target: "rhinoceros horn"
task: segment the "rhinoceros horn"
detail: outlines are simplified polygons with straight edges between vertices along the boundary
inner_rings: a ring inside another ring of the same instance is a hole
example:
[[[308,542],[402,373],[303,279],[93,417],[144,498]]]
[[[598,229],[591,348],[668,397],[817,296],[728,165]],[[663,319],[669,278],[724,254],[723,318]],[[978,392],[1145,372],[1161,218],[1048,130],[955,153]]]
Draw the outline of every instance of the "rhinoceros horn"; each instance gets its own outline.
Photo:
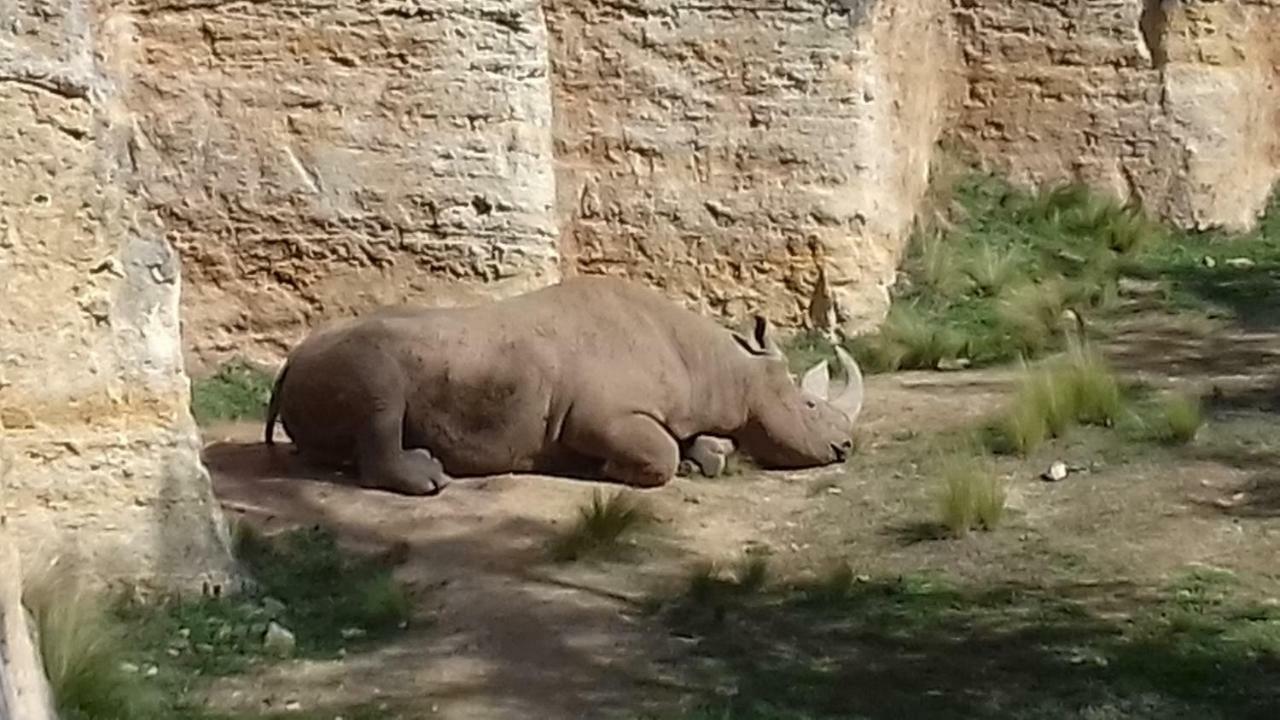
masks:
[[[826,360],[821,361],[805,372],[799,383],[801,388],[805,393],[825,400],[845,414],[848,418],[851,426],[855,423],[861,409],[863,398],[863,378],[858,365],[849,353],[837,345],[835,349],[839,361],[845,372],[847,379],[844,387],[834,398],[831,387],[828,364]]]
[[[835,349],[836,355],[846,374],[847,380],[844,388],[839,395],[829,400],[831,404],[842,411],[848,417],[851,427],[856,421],[862,408],[864,392],[863,377],[857,362],[843,347],[837,345]]]

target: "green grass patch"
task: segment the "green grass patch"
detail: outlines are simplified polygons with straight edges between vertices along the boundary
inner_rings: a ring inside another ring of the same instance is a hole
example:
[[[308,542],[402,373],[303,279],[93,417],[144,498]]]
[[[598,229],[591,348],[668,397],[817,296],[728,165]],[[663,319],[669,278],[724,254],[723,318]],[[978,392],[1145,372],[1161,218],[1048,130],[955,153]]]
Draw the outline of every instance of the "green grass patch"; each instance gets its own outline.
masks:
[[[953,185],[951,219],[945,232],[922,231],[904,263],[905,280],[895,292],[895,303],[912,306],[911,331],[886,339],[890,345],[918,348],[923,352],[898,352],[901,367],[930,367],[940,353],[926,351],[941,346],[979,366],[1006,361],[1022,356],[1033,357],[1061,346],[1065,336],[1063,313],[1069,308],[1081,311],[1106,307],[1114,301],[1121,259],[1164,244],[1169,233],[1136,206],[1119,203],[1073,183],[1037,193],[1022,191],[992,176],[972,173]],[[882,341],[871,341],[869,347],[878,348]]]
[[[845,343],[868,373],[998,364],[1021,358],[1035,359],[1062,349],[1074,338],[1102,332],[1121,307],[1121,279],[1129,280],[1128,295],[1138,294],[1170,311],[1194,310],[1202,318],[1230,318],[1251,327],[1275,327],[1280,321],[1280,191],[1274,195],[1256,230],[1246,233],[1178,231],[1148,216],[1139,206],[1115,201],[1075,183],[1033,192],[1022,190],[994,176],[971,171],[934,182],[946,185],[945,197],[930,200],[936,219],[917,230],[909,246],[893,293],[891,311],[876,332]],[[798,373],[830,354],[830,342],[815,332],[796,337],[787,350]]]
[[[410,618],[410,601],[405,589],[394,580],[390,566],[376,558],[351,555],[340,550],[332,532],[315,526],[266,538],[249,531],[238,532],[237,556],[252,584],[250,589],[234,595],[196,598],[174,597],[151,603],[121,602],[112,611],[113,621],[127,634],[126,656],[136,676],[144,677],[165,698],[158,711],[129,716],[144,720],[176,718],[204,720],[225,717],[206,710],[198,694],[202,678],[242,674],[280,659],[263,644],[268,627],[274,622],[287,629],[295,638],[294,657],[331,659],[375,645],[399,632]],[[388,717],[388,713],[370,705],[345,708],[306,708],[306,712],[289,712],[288,717]],[[105,719],[112,716],[86,715],[85,720]],[[247,720],[259,715],[234,716]]]
[[[955,537],[963,537],[973,530],[994,530],[999,524],[1004,514],[1006,498],[1006,489],[991,464],[984,458],[973,453],[952,453],[935,461],[935,471],[939,485],[937,492],[938,514],[940,523]]]
[[[654,518],[647,505],[628,491],[618,491],[606,499],[596,489],[590,503],[578,509],[576,520],[551,542],[551,556],[558,561],[574,561],[593,556],[605,556],[617,554],[624,539],[638,530],[652,524]]]
[[[770,582],[772,572],[767,555],[755,552],[748,552],[731,564],[707,561],[696,564],[691,571],[682,590],[673,598],[654,598],[651,606],[687,618],[698,618],[697,622],[722,623],[729,612],[748,598],[764,592]]]
[[[1064,356],[1035,366],[1026,365],[1014,397],[990,435],[995,450],[1025,455],[1035,451],[1046,439],[1063,437],[1074,427],[1081,425],[1114,426],[1129,410],[1119,381],[1101,354],[1084,344],[1073,344]]]
[[[708,623],[704,617],[673,613],[664,616],[675,633],[695,639],[700,668],[710,675],[704,703],[685,718],[729,718],[735,720],[833,720],[837,718],[1012,718],[1020,720],[1078,717],[1170,718],[1270,718],[1280,703],[1273,675],[1280,666],[1280,609],[1254,604],[1243,592],[1219,579],[1191,576],[1164,588],[1139,588],[1120,583],[1041,585],[1018,583],[976,586],[959,585],[938,577],[914,575],[852,579],[842,572],[830,592],[781,585],[738,599],[730,622]]]
[[[288,629],[297,639],[293,654],[303,657],[333,658],[382,640],[403,627],[409,616],[409,599],[382,562],[341,553],[332,534],[316,527],[266,538],[247,532],[239,533],[237,554],[255,589],[231,596],[165,599],[153,604],[113,598],[79,583],[71,572],[55,572],[29,579],[26,595],[39,635],[41,652],[62,717],[74,720],[223,720],[281,717],[281,713],[222,715],[206,709],[199,693],[203,679],[247,672],[278,660],[262,643],[269,624],[275,622]],[[373,719],[390,716],[385,710],[370,705],[340,708],[310,708],[286,714],[290,717],[332,718],[336,715]]]
[[[1204,423],[1204,415],[1201,401],[1198,396],[1174,392],[1165,396],[1162,400],[1158,414],[1154,421],[1160,439],[1169,445],[1186,445],[1195,439]]]
[[[131,720],[135,718],[155,717],[161,706],[162,699],[157,689],[146,684],[140,676],[126,672],[128,651],[127,630],[109,611],[108,605],[98,593],[88,588],[72,571],[62,567],[52,567],[44,573],[28,578],[23,600],[32,614],[40,653],[59,715],[72,720]]]
[[[246,361],[238,360],[223,365],[210,377],[193,380],[191,410],[198,424],[205,425],[215,422],[248,419],[264,419],[274,379],[270,373]]]
[[[155,608],[150,606],[127,611],[152,648],[172,657],[174,650],[183,665],[205,676],[237,673],[269,656],[261,642],[270,622],[276,621],[296,636],[296,655],[303,657],[332,657],[340,650],[356,648],[394,635],[409,619],[411,604],[407,592],[393,577],[392,568],[380,560],[349,555],[341,551],[332,532],[318,526],[266,538],[249,531],[239,533],[236,555],[253,582],[253,590],[226,598],[175,599]]]
[[[1022,357],[1033,358],[1061,348],[1078,327],[1075,318],[1112,309],[1118,297],[1118,279],[1127,263],[1137,265],[1139,255],[1160,253],[1172,234],[1136,205],[1120,203],[1075,183],[1038,192],[1023,191],[991,175],[973,172],[948,178],[946,203],[937,221],[917,231],[905,257],[889,315],[877,332],[848,343],[867,372],[936,368],[948,364],[992,365]],[[808,361],[822,345],[812,343],[796,351]]]
[[[1280,188],[1269,201],[1266,211],[1255,229],[1246,233],[1236,233],[1219,230],[1197,233],[1180,233],[1174,242],[1151,245],[1124,262],[1123,271],[1127,274],[1161,281],[1167,286],[1169,299],[1175,309],[1190,309],[1232,319],[1252,328],[1273,328],[1280,320]]]

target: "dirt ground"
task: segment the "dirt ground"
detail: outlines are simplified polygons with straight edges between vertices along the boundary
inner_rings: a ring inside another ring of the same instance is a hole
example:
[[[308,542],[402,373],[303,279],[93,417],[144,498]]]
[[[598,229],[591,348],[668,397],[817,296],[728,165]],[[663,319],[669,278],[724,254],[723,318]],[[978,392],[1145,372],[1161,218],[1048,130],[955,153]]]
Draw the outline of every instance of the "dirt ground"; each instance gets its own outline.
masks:
[[[399,641],[371,653],[328,662],[295,661],[250,678],[227,679],[214,687],[212,703],[230,709],[261,710],[298,702],[304,707],[381,700],[404,716],[455,720],[674,716],[708,688],[689,656],[695,641],[672,632],[643,611],[646,598],[676,588],[698,560],[732,562],[748,551],[767,553],[777,575],[795,578],[839,558],[866,575],[940,570],[963,581],[1118,582],[1152,585],[1197,564],[1233,569],[1264,594],[1280,593],[1274,561],[1280,540],[1280,443],[1275,438],[1280,339],[1141,317],[1118,327],[1107,352],[1126,375],[1159,387],[1191,383],[1211,396],[1211,422],[1192,448],[1131,450],[1086,434],[1024,460],[1001,460],[997,466],[1009,483],[1011,516],[999,530],[958,540],[935,539],[930,533],[932,481],[922,467],[930,434],[971,425],[1001,406],[1015,375],[1009,370],[904,373],[869,378],[859,454],[845,466],[800,473],[746,473],[719,479],[684,478],[644,494],[660,521],[659,530],[639,540],[636,557],[623,562],[554,564],[547,558],[546,543],[592,495],[593,483],[524,475],[458,482],[436,498],[418,499],[356,489],[297,467],[284,446],[271,453],[259,443],[260,425],[227,425],[206,430],[206,459],[224,508],[270,530],[307,522],[331,525],[348,542],[396,552],[403,561],[397,572],[418,598],[414,621]],[[1061,483],[1046,483],[1036,476],[1056,458],[1077,470]]]

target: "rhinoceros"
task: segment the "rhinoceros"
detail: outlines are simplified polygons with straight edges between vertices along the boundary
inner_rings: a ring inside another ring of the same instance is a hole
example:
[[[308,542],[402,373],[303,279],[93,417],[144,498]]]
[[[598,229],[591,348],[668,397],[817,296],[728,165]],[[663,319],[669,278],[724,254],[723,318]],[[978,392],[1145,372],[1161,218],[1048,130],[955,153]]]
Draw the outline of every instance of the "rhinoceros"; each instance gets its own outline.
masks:
[[[277,417],[301,455],[326,464],[354,464],[361,485],[408,494],[435,494],[452,477],[528,472],[577,475],[644,488],[662,486],[675,475],[682,454],[706,467],[723,467],[723,456],[736,445],[765,469],[814,467],[843,461],[852,448],[852,429],[862,407],[863,383],[857,363],[839,346],[835,352],[849,379],[833,398],[826,359],[809,369],[797,387],[767,321],[758,315],[742,333],[682,307],[643,285],[610,277],[580,276],[521,295],[483,305],[457,308],[389,307],[315,331],[291,351],[275,381],[266,418],[265,441],[272,444]]]

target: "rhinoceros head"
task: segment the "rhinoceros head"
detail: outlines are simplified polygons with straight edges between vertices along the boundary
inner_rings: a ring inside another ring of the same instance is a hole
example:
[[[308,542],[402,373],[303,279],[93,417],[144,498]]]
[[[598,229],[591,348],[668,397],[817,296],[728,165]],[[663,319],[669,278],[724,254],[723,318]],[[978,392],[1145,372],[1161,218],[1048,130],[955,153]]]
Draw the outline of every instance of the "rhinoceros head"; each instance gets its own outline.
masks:
[[[820,362],[805,372],[798,386],[789,372],[786,359],[770,335],[770,326],[764,318],[757,316],[754,321],[754,330],[750,335],[734,333],[739,346],[748,353],[751,369],[748,384],[748,421],[736,439],[756,461],[767,467],[784,468],[810,467],[842,461],[852,448],[852,430],[861,409],[863,393],[862,375],[856,362],[843,348],[835,347],[837,358],[845,370],[848,380],[840,391],[832,392],[827,360]]]

